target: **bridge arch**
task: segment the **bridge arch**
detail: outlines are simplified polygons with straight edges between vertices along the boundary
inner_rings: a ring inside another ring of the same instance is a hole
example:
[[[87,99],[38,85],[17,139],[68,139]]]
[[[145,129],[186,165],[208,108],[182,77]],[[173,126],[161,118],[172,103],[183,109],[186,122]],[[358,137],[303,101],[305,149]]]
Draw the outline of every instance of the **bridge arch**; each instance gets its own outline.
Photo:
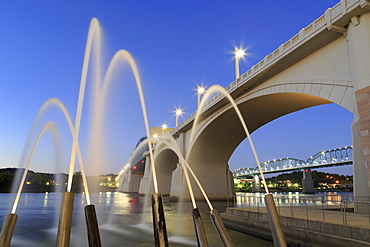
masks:
[[[335,103],[354,113],[355,110],[353,85],[352,81],[325,80],[297,80],[295,81],[288,81],[266,84],[262,87],[257,87],[236,100],[236,102],[251,133],[266,124],[280,117],[296,111],[315,106],[331,103]],[[216,111],[209,118],[205,117],[197,126],[193,126],[193,131],[195,131],[194,140],[187,150],[187,159],[189,164],[203,183],[206,190],[210,191],[211,197],[216,197],[221,194],[226,195],[230,193],[228,189],[230,181],[228,177],[228,162],[234,151],[246,137],[245,133],[235,111],[229,103]],[[217,180],[219,185],[216,187],[213,180]]]
[[[172,176],[173,172],[178,168],[179,159],[175,151],[170,148],[166,143],[159,141],[156,146],[154,153],[154,160],[157,177],[158,188],[158,192],[164,195],[170,195]]]
[[[240,109],[248,126],[250,133],[267,123],[284,115],[307,108],[324,104],[334,103],[346,109],[354,114],[356,109],[354,95],[354,87],[352,81],[338,80],[323,80],[312,79],[308,80],[298,80],[278,82],[263,85],[262,87],[257,87],[235,101]],[[270,119],[260,120],[264,123],[257,124],[255,128],[249,116],[258,116],[259,108],[249,110],[254,115],[245,115],[249,112],[241,109],[248,108],[249,104],[259,105],[264,112],[269,112]],[[194,128],[195,133],[194,138],[195,140],[207,126],[221,115],[230,110],[235,111],[230,104],[217,112],[210,118],[202,122],[199,127]],[[283,108],[273,116],[271,112],[276,112],[276,107]],[[248,102],[246,106],[244,103],[251,100],[256,100],[252,102]],[[291,102],[293,102],[298,105],[292,105]],[[285,104],[280,107],[280,103]]]

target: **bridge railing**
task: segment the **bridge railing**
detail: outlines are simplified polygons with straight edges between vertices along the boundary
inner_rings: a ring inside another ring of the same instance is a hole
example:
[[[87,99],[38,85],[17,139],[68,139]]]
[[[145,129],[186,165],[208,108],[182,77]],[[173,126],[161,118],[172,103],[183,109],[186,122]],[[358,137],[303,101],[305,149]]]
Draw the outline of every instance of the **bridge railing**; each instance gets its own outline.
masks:
[[[275,203],[280,216],[320,221],[330,223],[348,225],[357,225],[361,221],[365,224],[370,227],[370,197],[356,198],[352,195],[335,197],[331,195],[322,196],[324,195],[318,195],[300,197],[291,195],[289,196],[274,196]],[[265,196],[231,195],[228,198],[228,207],[236,207],[244,208],[244,210],[261,213],[266,213]]]
[[[238,88],[246,84],[254,76],[270,66],[302,44],[317,34],[326,29],[330,29],[335,27],[340,29],[342,27],[335,26],[334,23],[354,9],[359,8],[368,8],[370,4],[365,0],[346,0],[340,2],[331,8],[327,9],[324,14],[319,17],[307,26],[302,29],[290,39],[281,45],[271,53],[267,55],[260,61],[254,65],[247,71],[240,76],[240,78],[230,83],[225,89],[230,93],[231,93]],[[205,103],[204,111],[208,109],[213,105],[220,101],[224,97],[219,93]],[[175,134],[180,129],[194,120],[195,114],[194,113],[188,117],[173,130],[170,134]]]

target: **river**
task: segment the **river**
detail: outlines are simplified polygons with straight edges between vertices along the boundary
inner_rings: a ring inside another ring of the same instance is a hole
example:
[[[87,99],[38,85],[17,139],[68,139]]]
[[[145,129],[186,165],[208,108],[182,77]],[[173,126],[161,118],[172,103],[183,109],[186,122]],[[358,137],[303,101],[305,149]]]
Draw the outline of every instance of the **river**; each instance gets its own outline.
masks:
[[[110,247],[119,246],[153,246],[153,235],[151,209],[148,198],[131,194],[116,192],[91,193],[91,201],[95,205],[99,223],[102,245]],[[61,193],[23,193],[20,199],[17,211],[18,219],[12,241],[10,245],[16,247],[33,246],[55,246],[59,211],[61,199]],[[166,198],[164,203],[168,236],[170,246],[197,246],[191,214],[191,202],[169,202]],[[75,198],[71,240],[71,246],[88,246],[83,207],[86,205],[84,194],[76,194]],[[230,237],[235,246],[273,246],[273,243],[228,229]],[[198,203],[204,222],[207,238],[210,246],[221,246],[210,219],[208,206],[204,203]],[[2,227],[5,216],[10,212],[16,194],[1,193],[0,198],[0,223]],[[220,213],[225,211],[227,202],[218,202],[212,204]],[[276,193],[274,197],[284,196],[299,197],[305,196],[298,193]],[[256,196],[262,196],[257,194],[246,193],[239,195]],[[332,196],[338,196],[340,193],[332,193]]]

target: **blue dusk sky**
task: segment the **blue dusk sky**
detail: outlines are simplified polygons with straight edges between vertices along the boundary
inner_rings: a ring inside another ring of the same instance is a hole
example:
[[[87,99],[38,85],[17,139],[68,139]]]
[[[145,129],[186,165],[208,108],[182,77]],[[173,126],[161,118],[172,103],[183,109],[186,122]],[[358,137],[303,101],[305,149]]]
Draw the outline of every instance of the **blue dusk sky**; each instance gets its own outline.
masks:
[[[41,106],[50,98],[57,98],[65,105],[74,122],[87,37],[91,18],[98,18],[103,34],[102,56],[103,65],[101,69],[104,73],[113,54],[121,49],[128,51],[134,59],[139,71],[148,112],[149,126],[160,127],[164,122],[171,127],[175,126],[175,108],[180,107],[185,111],[181,121],[194,112],[197,106],[196,86],[201,85],[208,87],[217,84],[225,87],[235,80],[233,52],[234,47],[247,48],[248,55],[239,63],[242,74],[324,13],[326,9],[337,4],[339,0],[312,0],[308,2],[301,0],[235,0],[231,1],[189,0],[169,0],[153,1],[135,0],[25,1],[0,1],[0,167],[24,167],[22,153],[33,122]],[[300,111],[280,118],[260,128],[251,135],[261,162],[276,158],[292,157],[305,160],[319,151],[351,145],[351,126],[353,114],[333,103]],[[109,100],[104,118],[106,131],[104,136],[107,161],[98,169],[98,173],[118,173],[128,160],[138,140],[146,135],[136,86],[129,74],[126,78],[121,72],[115,75],[116,82],[108,92]],[[52,135],[47,131],[41,139],[30,165],[31,170],[45,172],[68,172],[71,138],[65,121],[57,108],[51,108],[45,113],[32,138],[35,139],[43,123],[53,120],[59,131],[58,147],[56,153]],[[91,87],[88,83],[86,90],[87,94],[83,109],[79,139],[84,159],[92,154],[88,153],[89,140],[89,103],[91,99],[88,93]],[[246,139],[234,153],[229,162],[232,171],[238,168],[256,166]],[[352,175],[352,166],[322,169],[322,171]],[[58,154],[59,163],[55,164],[55,154]],[[86,167],[87,173],[92,175],[92,169]]]

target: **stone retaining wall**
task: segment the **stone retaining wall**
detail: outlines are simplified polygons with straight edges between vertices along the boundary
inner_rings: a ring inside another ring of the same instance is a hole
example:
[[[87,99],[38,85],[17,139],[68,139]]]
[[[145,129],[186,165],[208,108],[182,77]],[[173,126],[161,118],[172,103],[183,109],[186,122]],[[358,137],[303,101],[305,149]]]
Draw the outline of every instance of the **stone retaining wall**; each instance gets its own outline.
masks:
[[[311,220],[280,216],[281,223],[287,242],[289,246],[310,247],[323,246],[350,247],[357,247],[370,246],[370,229],[366,229],[342,225],[333,224],[320,221]],[[271,233],[266,213],[253,212],[235,208],[228,208],[225,213],[221,213],[221,217],[226,227],[272,241]]]

